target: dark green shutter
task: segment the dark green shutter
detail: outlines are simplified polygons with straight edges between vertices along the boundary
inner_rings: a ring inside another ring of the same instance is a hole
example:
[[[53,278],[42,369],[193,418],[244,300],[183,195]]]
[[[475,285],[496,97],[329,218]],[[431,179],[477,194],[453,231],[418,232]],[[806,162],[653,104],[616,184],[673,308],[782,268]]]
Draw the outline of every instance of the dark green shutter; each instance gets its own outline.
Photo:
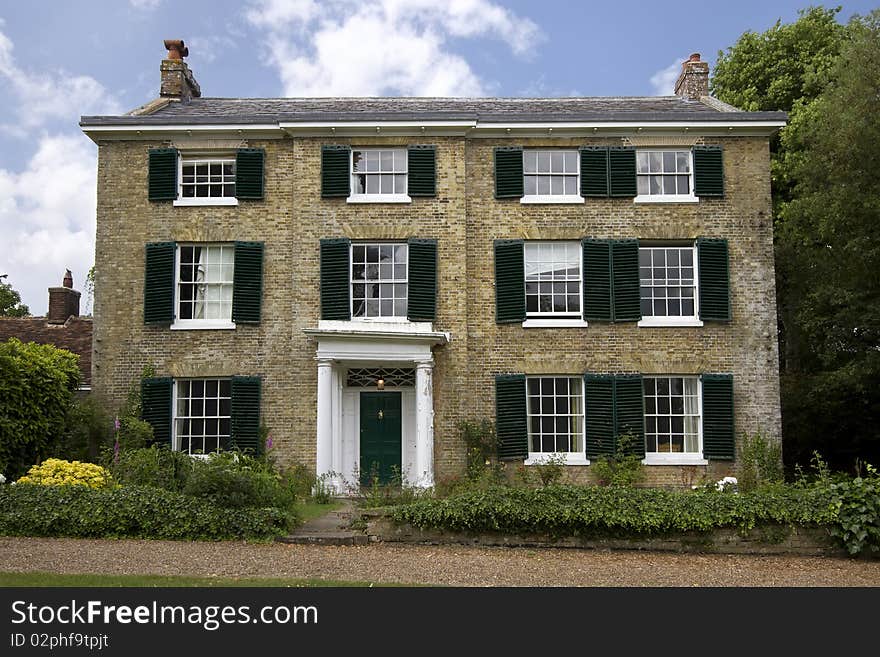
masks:
[[[178,153],[176,149],[150,149],[149,154],[148,191],[148,199],[152,201],[175,200],[177,195]]]
[[[607,147],[586,146],[580,148],[581,186],[581,196],[586,197],[609,197],[609,156]]]
[[[437,241],[433,239],[422,239],[410,238],[408,242],[408,286],[407,319],[411,321],[433,321],[436,317],[437,281]]]
[[[260,242],[235,242],[233,293],[232,316],[233,321],[237,323],[259,323],[261,318],[261,308],[264,244]]]
[[[709,459],[733,460],[735,456],[734,431],[733,379],[731,374],[703,374],[701,377],[702,385],[703,435],[703,457]]]
[[[524,375],[497,375],[495,379],[496,405],[496,432],[498,443],[498,458],[503,459],[525,459],[528,455],[528,434],[526,396],[526,379]]]
[[[260,148],[237,149],[236,158],[236,198],[243,199],[261,200],[264,196],[264,150]]]
[[[632,147],[610,147],[609,152],[609,168],[610,196],[615,197],[635,197],[637,193],[636,166],[636,150]]]
[[[523,167],[523,149],[519,147],[496,147],[494,153],[495,175],[495,198],[519,198],[523,196],[524,192]]]
[[[612,321],[611,253],[610,240],[584,239],[582,243],[583,253],[583,315],[585,320],[606,321]]]
[[[176,245],[173,241],[172,242],[148,243],[145,250],[144,322],[150,324],[170,324],[174,318],[174,274]]]
[[[639,255],[638,240],[634,239],[611,240],[612,279],[613,295],[613,321],[617,322],[630,321],[637,321],[641,320],[640,297],[640,284],[638,259]]]
[[[612,375],[584,374],[584,384],[586,439],[586,458],[594,458],[614,455],[614,380]]]
[[[408,179],[407,183],[409,196],[425,196],[430,197],[436,195],[436,150],[434,145],[410,145],[408,149]]]
[[[694,195],[701,197],[724,197],[723,151],[721,146],[694,146],[693,151],[694,181]]]
[[[346,146],[324,145],[322,149],[321,174],[322,197],[348,197],[350,193],[351,178],[350,173],[350,148]]]
[[[327,320],[351,320],[350,283],[350,240],[346,238],[335,239],[322,239],[320,243],[320,274],[321,318]]]
[[[618,449],[618,440],[621,435],[629,434],[634,438],[626,451],[631,454],[636,454],[644,457],[645,451],[644,410],[644,403],[643,380],[640,374],[622,374],[614,376],[615,426],[614,432],[615,438],[615,449]]]
[[[524,321],[526,316],[523,249],[523,240],[496,240],[494,244],[495,258],[496,323],[512,323]]]
[[[141,382],[141,419],[149,423],[153,429],[153,439],[155,443],[171,446],[172,430],[172,379],[168,377],[160,377],[156,378],[144,378]]]
[[[232,446],[241,450],[258,454],[263,451],[263,447],[260,443],[260,410],[261,382],[260,377],[233,376],[231,380],[231,416]]]
[[[731,321],[728,244],[726,239],[699,238],[697,241],[699,289],[699,316],[701,320],[720,321]]]

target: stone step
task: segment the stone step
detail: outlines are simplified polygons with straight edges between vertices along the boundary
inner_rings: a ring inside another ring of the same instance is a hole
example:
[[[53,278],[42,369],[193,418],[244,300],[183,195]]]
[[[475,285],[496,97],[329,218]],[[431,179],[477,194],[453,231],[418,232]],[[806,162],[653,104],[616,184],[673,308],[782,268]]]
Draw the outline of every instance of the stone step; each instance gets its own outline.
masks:
[[[303,533],[299,533],[277,538],[275,541],[288,544],[302,544],[335,545],[339,546],[346,545],[365,545],[369,544],[370,540],[366,534],[350,531],[322,531],[324,532]]]

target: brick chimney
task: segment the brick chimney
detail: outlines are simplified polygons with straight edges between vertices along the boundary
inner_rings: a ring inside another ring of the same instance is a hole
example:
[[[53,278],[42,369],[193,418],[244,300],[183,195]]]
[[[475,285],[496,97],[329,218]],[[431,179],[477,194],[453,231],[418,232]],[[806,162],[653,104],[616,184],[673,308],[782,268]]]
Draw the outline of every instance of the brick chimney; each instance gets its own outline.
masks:
[[[183,40],[165,40],[164,45],[168,52],[160,67],[161,76],[160,97],[176,99],[187,104],[191,99],[200,97],[200,88],[187,64],[183,60],[188,54],[188,49],[185,45]]]
[[[50,324],[64,324],[70,316],[78,316],[79,312],[81,292],[72,290],[73,286],[72,273],[68,268],[63,279],[62,287],[49,287],[49,306],[47,316],[47,322]]]
[[[699,53],[693,53],[682,65],[682,71],[675,85],[674,92],[677,95],[690,100],[699,100],[700,97],[709,95],[709,67],[708,63],[701,61],[701,57]]]

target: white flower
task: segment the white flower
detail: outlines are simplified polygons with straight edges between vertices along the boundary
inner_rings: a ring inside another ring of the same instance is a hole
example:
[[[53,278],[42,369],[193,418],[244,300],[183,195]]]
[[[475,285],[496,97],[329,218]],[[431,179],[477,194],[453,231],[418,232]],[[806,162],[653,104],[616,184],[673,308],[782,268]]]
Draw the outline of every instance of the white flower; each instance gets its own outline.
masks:
[[[730,476],[726,476],[714,484],[716,489],[720,491],[724,490],[729,487],[733,488],[738,485],[738,480],[734,477]]]
[[[4,475],[2,474],[0,474],[0,484],[4,484],[6,483],[6,479]]]

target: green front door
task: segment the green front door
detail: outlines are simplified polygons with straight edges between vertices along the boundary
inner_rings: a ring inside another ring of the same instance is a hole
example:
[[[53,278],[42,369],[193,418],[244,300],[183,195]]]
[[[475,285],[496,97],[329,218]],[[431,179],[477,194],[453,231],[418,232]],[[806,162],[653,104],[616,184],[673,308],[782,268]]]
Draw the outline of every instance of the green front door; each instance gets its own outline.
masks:
[[[401,470],[401,392],[361,392],[360,397],[360,475],[362,485],[371,485],[374,475],[378,477],[379,483],[385,484],[400,480]]]

